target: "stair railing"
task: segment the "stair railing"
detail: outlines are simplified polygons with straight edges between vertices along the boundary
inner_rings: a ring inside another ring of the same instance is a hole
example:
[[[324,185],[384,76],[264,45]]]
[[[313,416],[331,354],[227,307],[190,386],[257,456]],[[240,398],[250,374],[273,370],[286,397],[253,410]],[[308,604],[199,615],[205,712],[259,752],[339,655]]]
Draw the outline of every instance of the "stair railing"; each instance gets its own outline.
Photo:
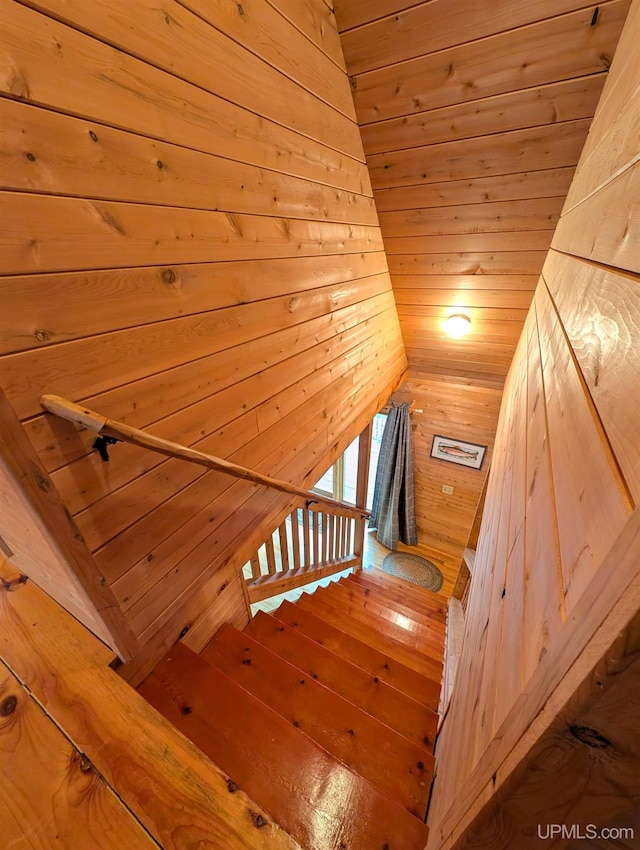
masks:
[[[278,528],[273,531],[246,565],[243,572],[250,603],[256,602],[351,568],[360,569],[362,564],[362,552],[358,542],[364,530],[365,517],[361,510],[358,516],[353,516],[353,510],[345,511],[346,505],[336,504],[332,506],[313,504],[311,500],[306,500],[304,507],[295,507]]]
[[[183,460],[241,479],[250,481],[308,501],[325,505],[327,511],[337,510],[348,517],[363,519],[369,515],[365,510],[321,495],[281,480],[270,477],[213,455],[207,454],[154,435],[121,422],[107,418],[103,415],[56,395],[43,395],[40,399],[41,406],[49,412],[94,432],[99,435],[94,445],[102,454],[104,459],[108,459],[107,444],[122,441],[157,452],[166,456]]]

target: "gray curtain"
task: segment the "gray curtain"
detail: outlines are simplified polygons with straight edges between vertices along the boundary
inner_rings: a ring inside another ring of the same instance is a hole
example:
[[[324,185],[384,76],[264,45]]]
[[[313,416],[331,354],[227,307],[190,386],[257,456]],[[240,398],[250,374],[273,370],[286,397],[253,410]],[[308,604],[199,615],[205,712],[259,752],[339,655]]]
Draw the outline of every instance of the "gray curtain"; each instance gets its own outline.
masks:
[[[409,545],[417,545],[415,507],[414,472],[413,446],[409,408],[408,404],[391,407],[383,434],[377,468],[371,518],[368,526],[377,529],[377,540],[383,545],[392,550],[396,550],[399,540]]]

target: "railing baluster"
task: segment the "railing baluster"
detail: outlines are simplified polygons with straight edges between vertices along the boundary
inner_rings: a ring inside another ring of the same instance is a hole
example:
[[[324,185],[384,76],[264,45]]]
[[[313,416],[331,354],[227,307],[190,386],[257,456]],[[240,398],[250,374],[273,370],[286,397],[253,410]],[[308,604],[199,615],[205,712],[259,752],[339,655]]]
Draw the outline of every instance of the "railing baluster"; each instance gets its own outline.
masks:
[[[320,562],[322,557],[320,545],[321,541],[320,533],[319,512],[315,511],[312,511],[313,523],[313,558],[311,563],[315,565]]]
[[[251,568],[251,576],[253,579],[257,578],[261,576],[261,569],[258,551],[254,556],[252,556],[250,560]]]
[[[285,572],[289,570],[288,536],[287,533],[286,521],[279,527],[279,539],[280,557],[281,571]]]
[[[294,569],[298,569],[301,565],[300,550],[299,519],[300,510],[296,508],[290,515],[292,547],[293,557],[293,565]]]
[[[327,561],[329,557],[329,514],[323,514],[322,519],[323,536],[322,557],[323,562]]]
[[[268,575],[273,575],[277,572],[273,536],[274,535],[270,535],[265,542],[267,561]]]
[[[310,523],[311,522],[309,510],[305,508],[303,511],[303,530],[304,552],[303,565],[308,566],[313,563],[311,555]]]

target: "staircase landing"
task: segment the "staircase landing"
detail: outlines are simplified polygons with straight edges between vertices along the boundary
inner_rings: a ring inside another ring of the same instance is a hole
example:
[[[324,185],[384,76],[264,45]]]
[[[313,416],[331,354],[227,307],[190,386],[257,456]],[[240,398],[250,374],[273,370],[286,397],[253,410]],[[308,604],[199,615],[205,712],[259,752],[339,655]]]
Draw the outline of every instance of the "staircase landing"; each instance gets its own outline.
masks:
[[[424,850],[429,832],[424,824],[434,769],[433,752],[441,678],[444,637],[442,598],[376,570],[354,574],[312,594],[304,594],[295,605],[286,601],[272,614],[260,612],[243,632],[225,624],[199,656],[178,643],[139,688],[140,693],[217,764],[228,776],[229,794],[241,788],[306,850]]]

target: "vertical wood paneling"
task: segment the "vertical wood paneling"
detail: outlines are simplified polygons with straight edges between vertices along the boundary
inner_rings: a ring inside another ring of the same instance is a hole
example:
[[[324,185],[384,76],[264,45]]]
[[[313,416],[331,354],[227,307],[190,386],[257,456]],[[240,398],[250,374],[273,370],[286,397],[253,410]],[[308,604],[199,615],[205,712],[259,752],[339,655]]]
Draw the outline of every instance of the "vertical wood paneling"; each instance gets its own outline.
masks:
[[[590,717],[589,728],[609,729],[620,753],[638,739],[635,728],[627,743],[616,718],[625,712],[621,702],[613,714],[606,714],[606,672],[619,649],[613,644],[621,630],[625,646],[632,644],[638,605],[637,501],[640,460],[638,453],[638,351],[640,347],[640,273],[635,188],[639,173],[636,126],[640,109],[640,66],[636,58],[640,29],[640,4],[634,3],[598,113],[546,262],[506,384],[471,591],[462,655],[452,701],[439,746],[441,756],[430,816],[430,847],[448,850],[479,843],[496,849],[516,845],[527,850],[537,847],[536,824],[570,811],[573,823],[603,823],[625,809],[635,781],[616,760],[611,772],[600,770],[570,730],[582,726],[579,718]],[[495,611],[495,592],[487,617],[488,585],[504,591],[501,617]],[[481,719],[493,712],[494,725],[489,735]],[[460,737],[476,739],[476,749],[460,746]],[[615,669],[623,687],[625,664]],[[619,616],[616,627],[601,625]]]
[[[97,566],[144,650],[125,674],[134,680],[187,628],[194,646],[206,642],[206,630],[219,624],[218,611],[240,626],[249,614],[236,570],[248,559],[253,538],[281,522],[290,506],[285,498],[125,446],[113,446],[108,464],[98,459],[89,436],[41,414],[39,395],[51,391],[92,405],[106,415],[302,485],[310,485],[365,426],[407,367],[381,236],[335,23],[325,0],[251,0],[241,5],[169,0],[160,9],[145,0],[134,11],[125,0],[1,2],[4,70],[0,72],[0,202],[4,208],[0,383],[95,559]],[[333,552],[333,528],[325,527],[322,545]]]

